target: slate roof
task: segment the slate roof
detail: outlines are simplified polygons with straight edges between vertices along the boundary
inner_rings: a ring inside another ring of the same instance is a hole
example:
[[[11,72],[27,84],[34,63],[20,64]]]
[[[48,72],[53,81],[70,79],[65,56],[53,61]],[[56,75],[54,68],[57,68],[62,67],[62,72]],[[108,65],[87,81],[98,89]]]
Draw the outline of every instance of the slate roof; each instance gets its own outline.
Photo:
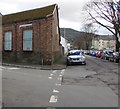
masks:
[[[100,35],[95,37],[94,38],[94,39],[99,40],[115,40],[115,36],[113,35]]]
[[[28,20],[32,20],[41,18],[45,18],[47,15],[51,15],[53,12],[55,8],[56,4],[55,4],[41,8],[33,9],[34,10],[29,10],[21,12],[11,14],[5,15],[3,15],[2,20],[3,25],[4,24],[8,24],[16,22],[24,21]]]

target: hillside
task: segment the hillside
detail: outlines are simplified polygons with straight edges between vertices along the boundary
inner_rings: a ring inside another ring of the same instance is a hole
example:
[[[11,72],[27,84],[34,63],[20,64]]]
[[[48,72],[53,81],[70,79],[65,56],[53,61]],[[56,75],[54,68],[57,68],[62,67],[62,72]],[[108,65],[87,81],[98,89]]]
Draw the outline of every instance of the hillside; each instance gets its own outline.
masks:
[[[82,35],[87,33],[77,31],[73,29],[69,28],[60,28],[60,32],[61,36],[65,37],[66,39],[70,41],[76,38],[77,37],[78,37]]]
[[[92,45],[92,40],[93,38],[98,40],[102,39],[103,40],[110,40],[115,38],[111,35],[112,36],[108,35],[104,35],[92,34],[84,32],[77,31],[73,29],[69,28],[60,28],[60,32],[61,36],[65,37],[65,40],[66,38],[69,42],[70,43],[75,47],[79,48],[80,49],[90,49]]]
[[[64,37],[69,41],[76,39],[77,37],[86,36],[87,34],[87,33],[74,30],[75,29],[67,28],[60,28],[60,35]],[[102,40],[107,39],[105,40],[110,39],[108,40],[113,39],[114,39],[113,35],[101,35],[95,34],[97,35],[93,34],[94,38],[104,39]]]

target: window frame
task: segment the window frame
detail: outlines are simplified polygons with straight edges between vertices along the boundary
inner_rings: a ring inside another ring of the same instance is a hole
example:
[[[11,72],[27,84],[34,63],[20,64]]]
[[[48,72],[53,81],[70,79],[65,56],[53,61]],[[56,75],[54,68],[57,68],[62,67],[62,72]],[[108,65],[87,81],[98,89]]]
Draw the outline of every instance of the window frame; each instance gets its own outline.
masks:
[[[4,31],[4,35],[3,40],[4,41],[3,46],[4,51],[12,51],[13,49],[13,32],[10,30],[6,31]],[[10,40],[11,44],[11,48],[9,49],[5,49],[6,44],[5,46],[6,42],[5,38],[6,40],[5,35],[8,31],[9,32],[11,33],[11,42]]]
[[[31,29],[23,29],[22,32],[22,51],[27,52],[32,52],[33,50],[33,41],[34,43],[33,38],[33,29],[29,28]],[[32,40],[32,45],[31,49],[24,49],[24,31],[28,31],[31,30],[32,32],[32,39],[31,42]]]

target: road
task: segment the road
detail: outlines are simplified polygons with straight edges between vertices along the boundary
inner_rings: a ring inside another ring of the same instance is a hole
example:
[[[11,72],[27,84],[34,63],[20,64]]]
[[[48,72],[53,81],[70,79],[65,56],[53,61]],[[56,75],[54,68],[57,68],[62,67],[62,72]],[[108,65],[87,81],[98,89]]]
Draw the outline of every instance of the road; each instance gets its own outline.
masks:
[[[2,101],[4,106],[7,107],[117,107],[118,105],[118,90],[117,92],[118,86],[117,87],[118,79],[118,64],[114,63],[113,63],[92,57],[87,56],[87,64],[86,66],[82,65],[78,65],[68,66],[67,69],[59,70],[43,70],[20,68],[4,66],[2,68],[2,94],[3,96]]]

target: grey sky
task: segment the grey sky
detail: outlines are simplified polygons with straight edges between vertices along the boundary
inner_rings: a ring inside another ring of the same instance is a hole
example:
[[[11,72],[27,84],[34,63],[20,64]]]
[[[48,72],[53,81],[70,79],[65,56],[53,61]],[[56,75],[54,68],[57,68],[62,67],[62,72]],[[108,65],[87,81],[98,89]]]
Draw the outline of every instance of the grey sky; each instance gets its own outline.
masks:
[[[55,4],[55,3],[58,4],[59,8],[60,8],[59,11],[60,23],[60,27],[72,28],[80,31],[80,30],[82,27],[83,22],[85,18],[85,12],[83,15],[82,9],[85,3],[86,3],[90,0],[0,0],[0,11],[4,16],[4,14],[8,14],[22,11],[32,9],[43,7],[48,5]],[[101,31],[102,32],[98,31],[102,34],[104,33],[108,34],[109,33],[105,31],[107,30],[100,29]]]

